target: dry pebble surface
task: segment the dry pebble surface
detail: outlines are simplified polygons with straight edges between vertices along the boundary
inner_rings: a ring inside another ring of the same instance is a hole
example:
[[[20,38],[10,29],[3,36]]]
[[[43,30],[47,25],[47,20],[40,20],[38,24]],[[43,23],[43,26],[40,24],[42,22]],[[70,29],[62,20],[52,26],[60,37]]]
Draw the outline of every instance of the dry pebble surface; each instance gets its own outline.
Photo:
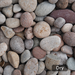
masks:
[[[0,75],[75,75],[75,0],[0,0]],[[67,69],[66,71],[55,70],[54,72],[53,67],[53,65],[64,65],[68,68]]]

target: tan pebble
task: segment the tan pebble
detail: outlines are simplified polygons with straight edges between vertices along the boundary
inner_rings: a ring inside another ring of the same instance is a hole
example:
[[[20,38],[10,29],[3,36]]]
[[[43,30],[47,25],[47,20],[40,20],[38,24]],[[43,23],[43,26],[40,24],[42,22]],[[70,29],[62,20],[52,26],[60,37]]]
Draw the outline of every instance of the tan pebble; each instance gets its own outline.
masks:
[[[33,24],[30,26],[35,26],[36,24],[37,23],[33,21]]]
[[[33,19],[33,21],[36,17],[35,13],[33,12],[29,13],[32,15]]]

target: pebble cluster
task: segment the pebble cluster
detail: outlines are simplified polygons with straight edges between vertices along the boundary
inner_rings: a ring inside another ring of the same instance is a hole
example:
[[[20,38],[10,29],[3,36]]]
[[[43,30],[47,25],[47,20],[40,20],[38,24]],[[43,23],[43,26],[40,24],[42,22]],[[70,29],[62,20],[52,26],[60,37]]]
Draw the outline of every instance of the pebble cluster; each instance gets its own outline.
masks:
[[[0,75],[75,75],[75,0],[0,0]],[[52,68],[53,65],[66,65],[67,67],[67,71],[53,71]]]

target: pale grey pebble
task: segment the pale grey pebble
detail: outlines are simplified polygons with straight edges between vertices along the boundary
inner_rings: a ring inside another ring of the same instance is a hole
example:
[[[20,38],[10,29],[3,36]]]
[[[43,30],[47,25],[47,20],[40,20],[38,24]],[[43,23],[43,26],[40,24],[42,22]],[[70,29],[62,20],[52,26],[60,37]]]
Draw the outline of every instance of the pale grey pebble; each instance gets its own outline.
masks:
[[[31,55],[30,51],[29,50],[25,50],[21,55],[21,63],[24,63],[30,59]]]
[[[0,74],[4,73],[3,72],[3,69],[0,65]]]
[[[16,13],[14,16],[14,18],[20,18],[22,14],[23,13]]]
[[[45,58],[39,59],[41,61],[45,61],[46,57],[47,56],[43,57]]]
[[[35,11],[35,14],[38,16],[45,16],[52,12],[55,8],[55,4],[50,4],[50,3],[46,1],[41,3],[37,6],[37,7]]]
[[[3,75],[12,75],[12,73],[14,69],[12,66],[8,65],[4,68],[4,70]]]
[[[25,47],[24,48],[24,43],[22,39],[18,36],[14,36],[10,41],[10,46],[12,50],[20,54],[21,53],[23,52]]]
[[[26,49],[31,49],[32,48],[34,43],[33,39],[26,39],[25,41],[25,45]]]
[[[58,17],[54,22],[54,26],[58,28],[61,28],[65,23],[66,22],[64,18],[60,17]]]
[[[40,42],[38,38],[35,38],[33,39],[34,43],[33,48],[37,46],[39,46]]]
[[[70,57],[67,61],[67,63],[66,63],[68,67],[68,69],[73,70],[75,70],[75,59],[72,57]]]
[[[45,69],[42,73],[36,75],[46,75],[46,71]]]

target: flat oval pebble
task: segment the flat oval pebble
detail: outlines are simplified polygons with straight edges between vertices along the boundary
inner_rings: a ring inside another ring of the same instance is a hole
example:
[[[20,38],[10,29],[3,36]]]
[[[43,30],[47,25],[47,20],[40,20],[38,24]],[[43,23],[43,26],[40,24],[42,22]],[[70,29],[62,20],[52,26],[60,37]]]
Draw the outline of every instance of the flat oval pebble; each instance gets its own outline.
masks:
[[[28,28],[29,27],[33,24],[33,20],[32,15],[28,12],[26,12],[22,14],[20,20],[22,26]]]
[[[39,22],[34,26],[34,30],[33,31],[35,36],[39,38],[44,38],[50,35],[51,31],[51,29],[48,23],[47,23],[43,21]]]
[[[37,6],[37,7],[35,11],[35,14],[38,16],[45,16],[52,12],[55,8],[55,4],[50,4],[50,3],[46,1],[41,3]],[[42,15],[42,13],[43,13],[43,14]]]
[[[39,47],[35,47],[34,49],[33,47],[32,53],[35,58],[40,59],[45,57],[46,53],[44,50]]]
[[[14,36],[10,41],[10,45],[11,49],[17,52],[18,53],[22,53],[24,50],[24,44],[23,40],[19,37],[18,36]]]
[[[56,19],[56,18],[61,17],[65,19],[67,23],[75,23],[75,18],[74,20],[75,16],[75,12],[72,11],[68,9],[65,9],[61,10],[55,10],[49,15],[52,17]]]
[[[21,55],[21,63],[24,63],[30,59],[31,55],[30,51],[29,50],[25,50]]]
[[[31,58],[26,64],[24,70],[24,75],[36,75],[36,74],[38,70],[38,60],[35,58]]]
[[[75,40],[74,42],[75,38],[75,33],[73,32],[68,32],[63,35],[63,39],[66,44],[70,46],[75,46]]]
[[[24,11],[31,12],[35,10],[37,5],[37,0],[19,0],[19,3],[21,7]]]
[[[0,65],[0,74],[4,73],[3,72],[3,69]]]
[[[19,64],[19,56],[16,52],[10,51],[8,53],[8,59],[10,63],[14,68],[18,68]]]
[[[48,37],[47,37],[41,40],[40,45],[40,47],[46,51],[51,51],[59,46],[61,42],[61,39],[57,36],[50,36]]]
[[[11,28],[15,28],[20,26],[20,24],[19,19],[13,18],[7,18],[6,23],[7,26]]]

